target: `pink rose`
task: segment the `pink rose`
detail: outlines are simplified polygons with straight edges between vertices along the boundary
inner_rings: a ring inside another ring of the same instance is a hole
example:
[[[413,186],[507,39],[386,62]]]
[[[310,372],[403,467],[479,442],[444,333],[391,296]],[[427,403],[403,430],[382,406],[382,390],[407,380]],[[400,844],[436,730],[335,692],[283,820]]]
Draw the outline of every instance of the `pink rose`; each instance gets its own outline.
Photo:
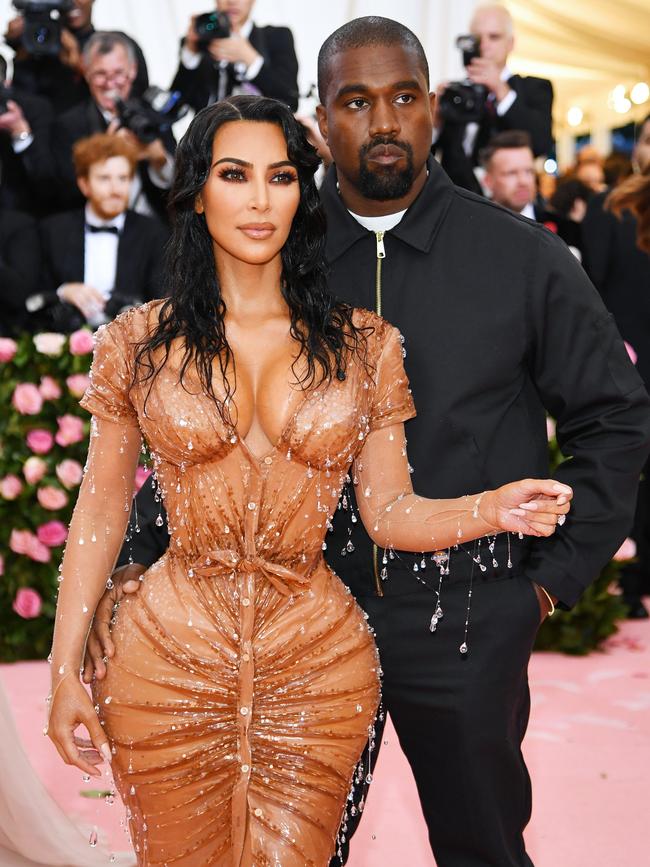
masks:
[[[43,478],[47,471],[47,463],[42,459],[33,455],[24,462],[23,469],[23,474],[28,484],[35,485]]]
[[[42,608],[42,600],[38,592],[30,588],[20,588],[17,593],[12,606],[14,612],[24,619],[32,619],[38,617]]]
[[[26,441],[29,448],[36,454],[45,454],[50,451],[54,443],[54,437],[49,431],[42,429],[33,429],[27,434]]]
[[[637,547],[635,541],[631,538],[627,537],[614,555],[613,559],[616,561],[626,561],[635,558],[637,553]]]
[[[46,333],[36,334],[33,339],[36,348],[38,352],[52,357],[56,357],[60,355],[66,340],[65,335],[57,333]]]
[[[65,525],[59,521],[51,521],[41,525],[37,529],[37,538],[43,544],[49,547],[57,547],[61,545],[66,541],[68,533]]]
[[[15,553],[20,554],[26,554],[30,544],[30,538],[32,535],[29,531],[12,529],[10,537],[9,544],[10,549]]]
[[[45,509],[53,511],[58,510],[66,506],[68,499],[67,495],[62,491],[51,486],[46,486],[38,489],[37,494],[37,498],[40,505]]]
[[[16,475],[10,474],[0,480],[0,495],[6,500],[15,500],[20,495],[23,486],[20,479]]]
[[[36,415],[41,411],[43,404],[43,399],[37,386],[31,383],[20,383],[15,389],[12,398],[12,403],[15,409],[22,415]]]
[[[83,468],[76,460],[66,459],[56,466],[56,476],[64,487],[69,488],[78,486],[81,482],[83,475]]]
[[[60,398],[62,393],[61,389],[57,381],[53,378],[49,376],[45,376],[41,378],[39,389],[41,395],[44,400],[55,400]]]
[[[67,387],[73,396],[80,398],[86,390],[90,382],[89,375],[80,373],[69,376],[66,380]]]
[[[68,446],[84,440],[83,423],[79,417],[67,414],[57,419],[59,428],[55,436],[56,443],[61,446]]]
[[[30,534],[26,555],[35,562],[46,563],[50,561],[51,557],[51,553],[48,547],[33,534]]]
[[[139,465],[136,469],[135,476],[135,483],[136,493],[139,492],[145,482],[151,474],[151,470]]]
[[[0,338],[0,362],[8,362],[12,360],[16,353],[18,348],[17,343],[10,338]]]
[[[632,346],[626,341],[623,341],[629,357],[632,363],[636,365],[638,356],[636,352]]]
[[[69,348],[72,355],[82,355],[87,354],[93,351],[94,342],[92,333],[85,329],[81,329],[72,333],[69,338]]]
[[[0,576],[4,576],[4,558],[1,554],[0,557]]]
[[[556,424],[555,420],[547,416],[546,422],[547,436],[548,442],[555,438],[556,434]]]

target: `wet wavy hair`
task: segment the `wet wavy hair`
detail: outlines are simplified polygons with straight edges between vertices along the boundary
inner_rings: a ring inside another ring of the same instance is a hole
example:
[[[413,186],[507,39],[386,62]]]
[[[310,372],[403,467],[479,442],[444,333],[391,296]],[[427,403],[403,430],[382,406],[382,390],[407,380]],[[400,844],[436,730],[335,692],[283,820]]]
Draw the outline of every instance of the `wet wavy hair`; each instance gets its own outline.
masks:
[[[169,358],[172,341],[182,337],[184,346],[179,378],[182,386],[190,365],[195,365],[203,392],[213,400],[223,421],[232,426],[228,406],[235,390],[226,375],[230,365],[234,372],[234,359],[225,334],[226,305],[221,294],[211,238],[204,214],[195,213],[195,202],[210,174],[214,135],[223,124],[242,120],[277,124],[282,130],[287,144],[288,157],[297,170],[301,198],[287,240],[281,252],[282,264],[281,290],[290,312],[290,333],[301,349],[292,367],[297,383],[304,389],[330,381],[334,376],[342,380],[352,352],[358,354],[365,363],[365,330],[352,323],[352,308],[334,299],[328,290],[324,253],[326,222],[313,176],[321,161],[289,108],[270,98],[241,95],[214,104],[198,112],[176,150],[175,175],[169,201],[173,231],[165,255],[166,298],[159,310],[158,323],[137,348],[134,381],[152,383]],[[226,396],[219,400],[213,388],[213,363],[218,360]],[[296,374],[296,364],[304,357],[307,366],[302,378]],[[165,351],[160,362],[153,357],[162,347]]]

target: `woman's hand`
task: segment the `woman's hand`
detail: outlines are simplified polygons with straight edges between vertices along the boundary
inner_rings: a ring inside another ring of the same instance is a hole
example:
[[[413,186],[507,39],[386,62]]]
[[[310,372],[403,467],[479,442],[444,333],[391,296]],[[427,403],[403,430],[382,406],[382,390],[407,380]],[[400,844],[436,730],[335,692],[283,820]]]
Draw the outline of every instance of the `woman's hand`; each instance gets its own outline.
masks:
[[[53,691],[47,733],[66,764],[74,765],[87,774],[101,778],[101,773],[96,766],[105,761],[111,762],[111,750],[89,695],[75,674],[70,673],[59,680]],[[91,740],[78,737],[73,734],[81,723],[86,727]]]
[[[557,526],[564,523],[564,516],[569,513],[573,491],[570,487],[553,480],[524,479],[501,487],[493,491],[487,491],[480,499],[477,512],[481,518],[497,530],[520,533],[527,535],[546,537],[551,536],[555,531]]]

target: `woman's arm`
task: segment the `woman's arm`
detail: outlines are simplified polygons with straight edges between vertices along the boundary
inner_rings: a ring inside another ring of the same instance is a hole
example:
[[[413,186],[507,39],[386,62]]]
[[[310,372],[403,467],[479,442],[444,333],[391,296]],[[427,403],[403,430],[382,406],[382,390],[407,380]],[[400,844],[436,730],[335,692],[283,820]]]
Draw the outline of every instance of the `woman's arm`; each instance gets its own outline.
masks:
[[[455,499],[430,499],[419,496],[413,492],[408,463],[403,423],[396,423],[371,431],[355,464],[355,475],[358,481],[356,493],[361,518],[369,535],[379,547],[411,551],[428,551],[473,540],[482,536],[508,531],[538,536],[550,536],[555,530],[558,518],[568,512],[572,489],[551,479],[543,480],[527,479],[504,486],[494,491],[479,492]]]
[[[140,431],[136,425],[119,420],[109,421],[93,417],[86,471],[72,519],[63,564],[56,614],[52,659],[52,692],[48,733],[66,763],[74,764],[87,773],[97,773],[94,766],[100,760],[94,752],[80,754],[73,732],[80,723],[86,725],[95,749],[110,761],[110,751],[90,698],[78,679],[86,641],[94,613],[121,548],[131,508],[135,474],[141,442]]]

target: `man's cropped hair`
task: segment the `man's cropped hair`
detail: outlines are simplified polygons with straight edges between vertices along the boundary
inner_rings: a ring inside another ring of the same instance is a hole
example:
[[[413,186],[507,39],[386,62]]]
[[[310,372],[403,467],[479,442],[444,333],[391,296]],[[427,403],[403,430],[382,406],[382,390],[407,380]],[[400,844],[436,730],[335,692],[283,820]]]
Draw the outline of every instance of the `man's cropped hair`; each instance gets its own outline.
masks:
[[[395,20],[377,16],[365,16],[346,23],[331,34],[322,45],[318,57],[318,90],[321,103],[325,102],[331,79],[334,57],[348,50],[371,46],[376,47],[385,47],[400,46],[415,53],[422,72],[429,87],[429,71],[427,59],[422,45],[416,35],[408,28]]]
[[[87,69],[95,54],[104,55],[111,53],[115,48],[119,46],[123,47],[127,55],[128,61],[131,64],[137,63],[137,60],[133,43],[122,33],[110,31],[96,31],[88,40],[83,49],[83,59],[84,67]]]
[[[500,150],[509,149],[529,148],[532,152],[532,143],[530,134],[526,131],[522,130],[508,130],[497,134],[491,138],[489,142],[480,152],[480,163],[482,167],[487,168],[495,153]]]
[[[135,173],[138,162],[138,152],[136,147],[129,141],[122,137],[103,133],[98,133],[91,136],[78,140],[73,147],[73,160],[76,177],[88,177],[91,166],[103,162],[113,157],[123,157],[128,161],[132,177]]]

